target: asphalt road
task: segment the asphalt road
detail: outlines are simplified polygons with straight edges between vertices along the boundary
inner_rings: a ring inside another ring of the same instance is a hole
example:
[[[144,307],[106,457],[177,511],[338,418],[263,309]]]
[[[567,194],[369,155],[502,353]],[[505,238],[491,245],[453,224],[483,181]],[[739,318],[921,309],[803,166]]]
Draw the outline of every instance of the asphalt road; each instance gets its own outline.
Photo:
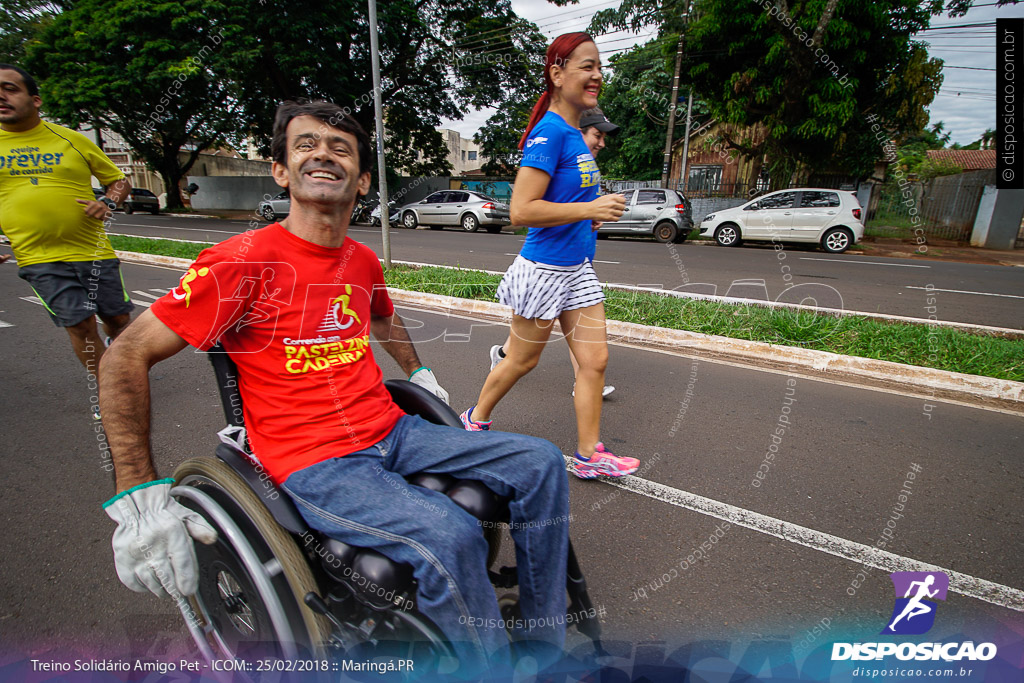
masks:
[[[1024,330],[1024,269],[1011,267],[828,254],[802,245],[787,244],[781,252],[768,245],[751,245],[730,249],[685,243],[681,245],[662,245],[649,240],[613,238],[599,242],[595,266],[602,281],[720,295],[799,303],[807,296],[815,297],[819,306],[920,318],[934,314],[940,319]],[[511,234],[465,233],[454,228],[438,231],[393,229],[392,234],[392,259],[504,271],[520,248],[524,237]],[[252,227],[265,225],[264,220],[242,221],[117,213],[110,232],[203,241],[219,241]],[[382,255],[380,228],[353,226],[352,234]],[[926,309],[928,296],[935,297],[932,310]],[[925,288],[938,290],[929,296]]]
[[[611,450],[640,457],[643,469],[621,489],[602,481],[571,480],[572,536],[596,606],[604,610],[604,636],[621,666],[660,661],[683,644],[724,638],[735,662],[750,642],[796,643],[825,618],[830,639],[876,640],[894,605],[888,570],[873,569],[852,589],[862,566],[848,554],[883,537],[901,490],[911,490],[887,548],[907,570],[927,562],[978,580],[993,603],[951,591],[927,639],[991,640],[1009,653],[1024,635],[1024,529],[1023,420],[1019,416],[908,397],[634,348],[612,347],[608,381],[618,387],[604,407],[603,438]],[[89,406],[91,391],[62,331],[54,328],[10,264],[0,267],[0,347],[3,351],[5,495],[0,497],[4,550],[0,555],[0,643],[34,658],[72,650],[104,657],[171,657],[191,652],[187,634],[173,605],[127,591],[115,578],[109,543],[113,525],[98,507],[112,492],[111,476],[103,470]],[[161,474],[190,457],[211,455],[223,420],[209,364],[202,355],[185,351],[153,369],[153,449]],[[472,403],[488,371],[487,350],[506,336],[501,326],[403,309],[401,313],[414,328],[421,358],[431,365],[459,411]],[[554,344],[494,413],[497,428],[548,437],[567,454],[575,449],[570,370],[563,344]],[[123,274],[134,299],[144,304],[176,284],[180,272],[127,264]],[[763,481],[756,479],[783,415],[788,421]],[[720,537],[702,559],[685,560],[719,530]],[[396,365],[375,347],[386,377],[399,377]]]

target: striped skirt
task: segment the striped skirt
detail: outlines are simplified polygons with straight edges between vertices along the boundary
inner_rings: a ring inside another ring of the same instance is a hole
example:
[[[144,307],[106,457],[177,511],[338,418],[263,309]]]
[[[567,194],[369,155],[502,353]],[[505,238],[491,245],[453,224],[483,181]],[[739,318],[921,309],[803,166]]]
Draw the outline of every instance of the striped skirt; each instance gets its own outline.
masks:
[[[498,301],[511,307],[514,313],[524,318],[550,320],[557,318],[562,311],[588,307],[604,301],[603,291],[589,259],[575,266],[561,266],[539,263],[518,256],[503,276],[496,293]]]

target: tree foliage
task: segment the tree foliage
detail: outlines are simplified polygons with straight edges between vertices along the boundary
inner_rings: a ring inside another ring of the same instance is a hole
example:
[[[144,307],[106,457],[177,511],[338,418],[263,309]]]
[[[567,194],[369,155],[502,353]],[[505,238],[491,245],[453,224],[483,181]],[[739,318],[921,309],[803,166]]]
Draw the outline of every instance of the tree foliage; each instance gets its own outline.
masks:
[[[609,61],[612,71],[601,92],[601,107],[610,120],[621,128],[616,134],[608,137],[606,150],[601,153],[600,166],[605,177],[626,179],[651,180],[660,178],[666,134],[666,125],[670,114],[672,75],[678,35],[668,34],[613,56]],[[684,130],[688,84],[681,83],[678,95],[679,103],[676,113],[676,127],[680,137]],[[698,98],[694,101],[693,116],[699,119],[706,114],[706,106]]]
[[[186,0],[175,4],[152,0],[79,0],[57,14],[48,25],[40,27],[30,51],[29,68],[41,76],[47,113],[70,126],[86,122],[113,129],[164,178],[171,207],[181,202],[175,187],[203,147],[252,137],[266,154],[269,150],[274,113],[281,100],[300,98],[329,99],[348,109],[372,136],[375,128],[367,6],[364,0],[342,0],[331,4],[312,0]],[[377,3],[381,76],[380,92],[385,118],[387,165],[419,176],[449,171],[447,145],[435,129],[443,118],[459,119],[471,108],[499,105],[528,90],[533,78],[521,53],[543,51],[543,38],[532,24],[518,20],[508,0],[471,0],[424,3],[411,0]],[[460,58],[465,51],[495,55],[484,65]],[[178,164],[178,150],[190,151],[189,158]],[[217,35],[221,42],[206,50]]]
[[[880,147],[886,138],[921,129],[928,121],[927,109],[941,83],[941,61],[928,58],[924,45],[911,40],[910,35],[928,25],[930,14],[914,0],[881,0],[867,4],[854,0],[818,0],[791,7],[783,18],[755,2],[739,5],[723,0],[705,0],[687,38],[687,71],[715,117],[738,127],[740,132],[724,136],[731,146],[755,162],[766,155],[772,162],[770,172],[774,186],[796,181],[810,168],[829,169],[860,175],[868,172],[880,155]],[[762,140],[745,133],[758,124],[768,133]],[[884,134],[882,138],[865,117],[873,113]],[[787,7],[763,0],[768,8]]]
[[[926,126],[929,107],[941,82],[941,60],[929,59],[924,45],[911,39],[915,32],[928,26],[931,15],[943,12],[943,0],[882,0],[868,3],[857,0],[758,0],[742,3],[719,0],[624,0],[619,8],[596,13],[589,30],[657,28],[661,37],[682,31],[686,37],[681,92],[690,81],[712,117],[728,125],[726,141],[735,151],[752,159],[751,174],[757,176],[761,159],[767,158],[775,185],[802,179],[812,168],[859,174],[869,172],[884,142],[865,117],[875,114],[883,137],[897,138]],[[953,3],[965,12],[971,1]],[[576,4],[570,0],[554,0],[557,5]],[[660,71],[664,67],[659,62],[651,67]]]
[[[59,0],[6,0],[0,7],[0,62],[19,64],[25,57],[25,44],[60,11],[66,3]]]
[[[450,171],[445,142],[436,129],[442,118],[459,119],[471,108],[503,105],[530,79],[520,52],[543,42],[535,26],[518,21],[508,0],[424,3],[407,0],[377,2],[381,77],[381,97],[385,113],[387,165],[419,176]],[[291,0],[268,4],[269,10],[250,2],[247,14],[248,34],[233,47],[239,81],[245,84],[244,113],[255,137],[267,145],[275,104],[285,99],[304,97],[328,99],[352,110],[356,119],[372,134],[375,126],[367,7],[364,0],[323,3],[318,0]],[[482,65],[466,59],[467,53],[486,53],[490,61]]]
[[[229,5],[213,0],[183,0],[174,4],[155,0],[79,0],[44,27],[29,46],[27,63],[30,72],[42,77],[41,88],[45,114],[73,127],[86,123],[115,131],[164,181],[169,209],[182,207],[178,185],[202,150],[235,138],[241,109],[235,85],[223,78],[230,49],[225,44],[246,29],[232,18]],[[182,150],[189,151],[184,161],[178,158]]]

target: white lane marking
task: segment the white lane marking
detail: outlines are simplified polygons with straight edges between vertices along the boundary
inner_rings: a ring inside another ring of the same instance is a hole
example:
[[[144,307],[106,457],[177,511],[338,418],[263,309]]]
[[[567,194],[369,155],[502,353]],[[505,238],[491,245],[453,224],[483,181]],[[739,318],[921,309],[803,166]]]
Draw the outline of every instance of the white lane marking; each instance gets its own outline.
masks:
[[[129,227],[138,227],[151,228],[163,230],[168,230],[168,229],[198,232],[223,233],[223,234],[234,235],[243,234],[237,232],[209,229],[186,228],[171,226],[160,226],[141,224],[113,223],[114,227],[120,226]]]
[[[0,328],[9,327],[13,327],[16,325],[0,320]]]
[[[953,293],[969,294],[978,295],[999,297],[1020,299],[1024,299],[1024,296],[993,293],[962,290],[944,289],[930,288],[915,286],[906,286],[907,289],[915,289],[929,291],[935,291]]]
[[[133,290],[132,293],[155,300],[161,296],[153,294],[140,290]]]
[[[506,253],[503,255],[510,256],[518,256],[518,253]]]
[[[175,238],[147,236],[135,235],[120,233],[107,232],[112,235],[124,236],[149,240],[162,240],[183,243],[209,245],[210,241],[202,241],[186,240]]]
[[[32,296],[24,296],[19,298],[28,302],[42,306],[45,304],[38,297]],[[132,302],[138,305],[145,307],[148,307],[154,302],[150,301],[143,301],[136,299],[131,299]]]
[[[619,264],[622,262],[612,261],[595,260],[592,262],[596,263],[613,264]]]
[[[903,556],[741,508],[634,476],[618,480],[603,479],[603,483],[734,524],[815,550],[888,572],[901,571],[941,571],[949,575],[949,589],[960,594],[1024,613],[1024,591]],[[564,456],[569,470],[572,456]]]
[[[862,261],[842,259],[830,259],[807,257],[800,257],[800,260],[806,260],[839,263],[852,263],[874,265],[900,267],[904,267],[923,268],[930,269],[932,266],[912,264],[901,264],[877,262]]]

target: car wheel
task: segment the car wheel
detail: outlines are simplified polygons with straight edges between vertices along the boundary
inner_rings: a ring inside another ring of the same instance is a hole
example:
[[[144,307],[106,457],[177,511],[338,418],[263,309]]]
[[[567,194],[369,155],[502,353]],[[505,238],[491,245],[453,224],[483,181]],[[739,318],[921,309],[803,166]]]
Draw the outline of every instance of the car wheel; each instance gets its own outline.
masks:
[[[276,217],[274,212],[271,206],[265,206],[262,211],[262,217],[267,221],[273,223]]]
[[[462,229],[467,232],[476,232],[479,227],[479,221],[474,214],[467,214],[462,217],[461,222]]]
[[[675,241],[679,233],[677,226],[671,222],[661,222],[656,225],[654,231],[654,236],[659,243],[670,243]]]
[[[491,234],[497,234],[501,232],[503,226],[497,225],[489,225],[484,227],[486,231]]]
[[[822,238],[821,245],[826,252],[833,253],[842,253],[846,251],[852,243],[853,239],[853,235],[845,228],[832,228],[825,233]]]
[[[417,226],[417,222],[415,214],[410,211],[404,214],[402,218],[402,223],[405,228],[410,229],[415,229]]]
[[[741,235],[739,227],[732,223],[725,223],[718,228],[715,233],[715,239],[718,244],[722,246],[738,246],[741,242]]]
[[[127,203],[125,203],[123,207],[125,214],[130,215],[134,212],[134,210],[131,204]]]
[[[158,208],[151,210],[152,215],[159,215],[160,211],[160,209]]]

